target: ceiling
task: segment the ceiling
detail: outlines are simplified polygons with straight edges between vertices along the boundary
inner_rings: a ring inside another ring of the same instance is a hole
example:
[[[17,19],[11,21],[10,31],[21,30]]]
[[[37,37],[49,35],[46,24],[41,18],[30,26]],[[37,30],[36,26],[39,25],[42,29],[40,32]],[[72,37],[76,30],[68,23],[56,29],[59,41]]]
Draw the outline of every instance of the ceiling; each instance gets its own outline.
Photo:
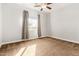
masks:
[[[51,12],[55,10],[66,6],[70,4],[71,3],[54,3],[50,5],[49,6],[53,9],[51,10],[45,9],[41,12]],[[26,3],[21,3],[20,5],[25,7],[31,9],[38,11],[40,11],[40,7],[34,7],[34,3],[28,3],[24,4]]]

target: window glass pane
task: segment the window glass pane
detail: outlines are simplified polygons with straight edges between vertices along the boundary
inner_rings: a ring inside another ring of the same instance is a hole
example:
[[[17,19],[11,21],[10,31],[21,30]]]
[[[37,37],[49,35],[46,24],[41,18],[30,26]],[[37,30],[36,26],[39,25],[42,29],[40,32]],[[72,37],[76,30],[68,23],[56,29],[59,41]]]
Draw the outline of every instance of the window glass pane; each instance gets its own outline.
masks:
[[[34,38],[38,37],[38,31],[37,33],[38,26],[37,28],[38,24],[37,25],[38,21],[37,18],[29,18],[28,24],[29,24],[28,28],[29,26],[29,38]]]

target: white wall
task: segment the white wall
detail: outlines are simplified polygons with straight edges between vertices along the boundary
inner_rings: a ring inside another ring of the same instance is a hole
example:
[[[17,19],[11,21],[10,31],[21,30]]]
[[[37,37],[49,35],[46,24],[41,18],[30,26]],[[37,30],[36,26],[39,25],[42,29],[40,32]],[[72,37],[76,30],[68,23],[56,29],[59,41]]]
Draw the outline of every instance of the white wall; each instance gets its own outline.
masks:
[[[46,14],[45,20],[47,22],[45,23],[46,29],[45,27],[46,31],[46,36],[50,36],[51,34],[51,19],[50,21],[51,17],[50,19],[50,13]]]
[[[52,29],[51,35],[52,37],[56,37],[61,38],[65,40],[77,42],[79,42],[79,4],[70,4],[66,6],[64,6],[64,7],[57,10],[54,10],[51,15],[51,24],[52,28],[51,31]]]
[[[6,42],[18,40],[22,40],[21,39],[22,34],[21,36],[22,32],[22,23],[23,17],[22,19],[23,16],[23,12],[22,14],[23,10],[28,10],[29,12],[29,17],[30,17],[34,18],[37,17],[37,13],[38,15],[37,11],[31,9],[27,9],[25,6],[21,6],[21,4],[19,5],[20,4],[16,4],[12,3],[14,4],[8,3],[10,4],[5,3],[3,4],[2,5],[2,18],[3,22],[2,20],[3,24],[2,22],[3,28],[2,27],[3,33],[3,37],[2,42]],[[45,15],[44,13],[43,17],[41,17],[41,20],[44,20],[42,23],[42,35],[45,36],[46,34],[47,33],[43,30],[45,29],[46,30],[46,27],[44,23],[45,22],[45,17],[46,17],[48,16],[44,16]]]
[[[3,16],[2,14],[3,22],[2,26],[3,24],[3,30],[2,28],[3,32],[3,38],[2,42],[10,41],[17,40],[21,39],[21,25],[20,21],[22,20],[22,9],[20,8],[15,4],[2,4],[2,10]]]
[[[41,14],[40,17],[41,21],[40,19],[41,25],[41,32],[42,36],[46,36],[46,31],[45,27],[46,29],[45,22],[46,24],[45,19],[45,14]]]
[[[50,24],[49,25],[50,21],[50,14],[45,13],[41,13],[40,20],[41,18],[41,32],[42,36],[49,36],[50,34],[50,28],[49,30]]]
[[[1,7],[2,7],[0,3],[0,44],[2,41],[2,11]]]

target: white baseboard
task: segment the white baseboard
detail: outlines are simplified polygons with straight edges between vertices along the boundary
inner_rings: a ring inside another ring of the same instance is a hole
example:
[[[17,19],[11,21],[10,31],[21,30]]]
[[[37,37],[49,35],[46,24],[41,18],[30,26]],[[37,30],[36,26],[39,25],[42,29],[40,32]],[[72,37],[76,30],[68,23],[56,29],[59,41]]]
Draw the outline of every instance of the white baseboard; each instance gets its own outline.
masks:
[[[15,43],[18,42],[31,40],[38,39],[46,37],[47,36],[43,36],[41,37],[29,39],[22,39],[14,41],[4,42],[0,43],[0,47],[5,44]]]
[[[79,44],[79,41],[67,39],[55,36],[49,36],[49,37],[58,39],[66,41],[75,43]]]
[[[70,42],[77,43],[79,44],[79,41],[77,41],[66,39],[55,36],[44,36],[40,37],[31,39],[24,39],[13,41],[2,43],[1,42],[0,47],[5,44],[16,43],[17,42],[26,41],[30,40],[43,38],[47,37],[54,38],[66,41]]]

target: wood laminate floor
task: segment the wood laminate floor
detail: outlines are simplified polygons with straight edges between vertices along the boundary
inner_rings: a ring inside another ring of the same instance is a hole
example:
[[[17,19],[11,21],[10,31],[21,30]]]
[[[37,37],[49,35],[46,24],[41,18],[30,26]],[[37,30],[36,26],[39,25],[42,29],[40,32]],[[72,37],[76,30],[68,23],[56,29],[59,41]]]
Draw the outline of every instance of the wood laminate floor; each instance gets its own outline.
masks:
[[[60,40],[53,38],[40,38],[42,39],[38,39],[27,41],[26,41],[15,43],[4,45],[3,45],[1,49],[0,47],[0,56],[79,56],[79,44],[77,44],[73,43]]]

